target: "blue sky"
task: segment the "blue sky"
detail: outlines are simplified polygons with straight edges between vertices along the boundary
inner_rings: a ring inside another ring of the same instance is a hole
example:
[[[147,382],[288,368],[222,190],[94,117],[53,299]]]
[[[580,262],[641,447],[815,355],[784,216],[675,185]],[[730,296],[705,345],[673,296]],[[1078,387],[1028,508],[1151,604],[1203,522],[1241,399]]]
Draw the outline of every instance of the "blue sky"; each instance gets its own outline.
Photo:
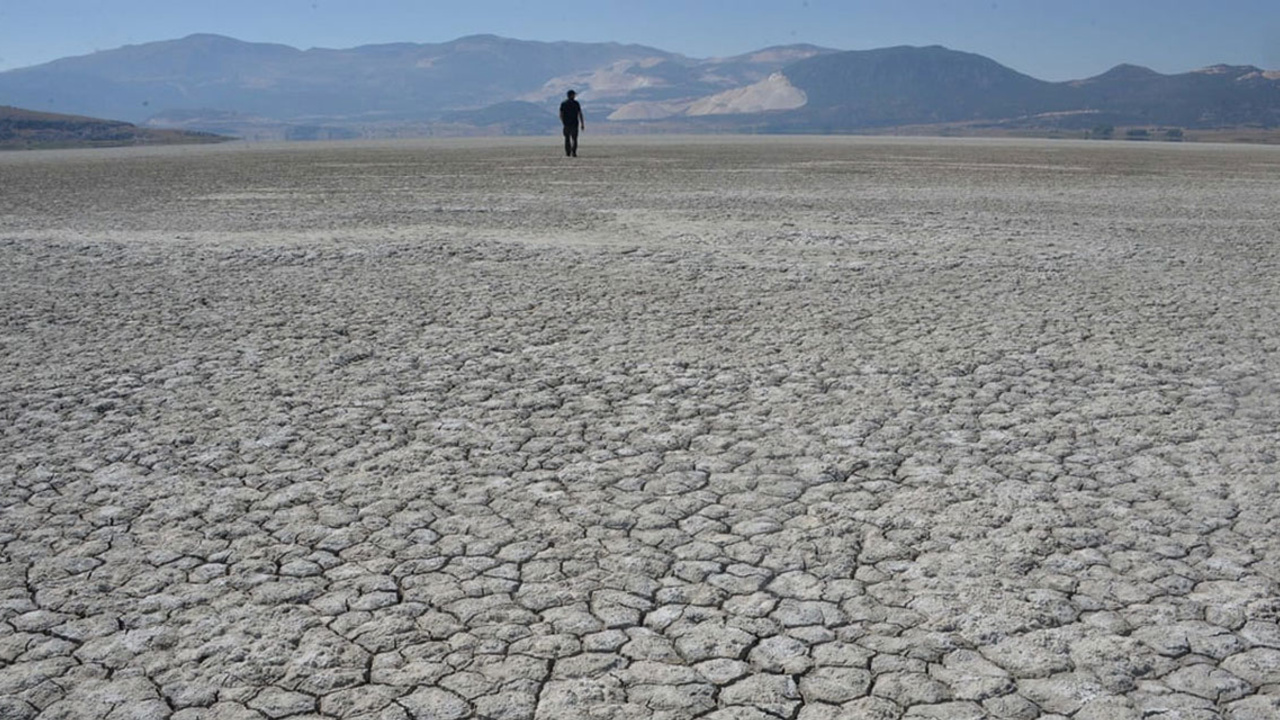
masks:
[[[988,56],[1017,70],[1050,81],[1093,76],[1125,61],[1170,74],[1222,62],[1280,69],[1280,0],[994,0],[644,0],[215,0],[0,0],[0,71],[65,57],[208,31],[250,41],[278,42],[300,48],[320,47],[341,48],[385,42],[441,42],[469,34],[490,33],[527,40],[615,41],[646,44],[695,57],[734,55],[772,45],[805,42],[851,51],[898,45],[940,45]]]

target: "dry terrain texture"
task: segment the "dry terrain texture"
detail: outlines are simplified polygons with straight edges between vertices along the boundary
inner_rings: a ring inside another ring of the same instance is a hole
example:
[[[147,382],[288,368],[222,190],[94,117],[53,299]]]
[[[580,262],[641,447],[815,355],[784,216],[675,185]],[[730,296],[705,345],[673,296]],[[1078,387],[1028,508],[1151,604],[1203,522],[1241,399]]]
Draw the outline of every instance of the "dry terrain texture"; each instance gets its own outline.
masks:
[[[183,148],[0,155],[0,716],[6,720],[567,719],[1073,718],[1077,720],[1280,718],[1280,148],[886,139],[602,139],[585,134],[581,159],[561,158],[558,140]]]

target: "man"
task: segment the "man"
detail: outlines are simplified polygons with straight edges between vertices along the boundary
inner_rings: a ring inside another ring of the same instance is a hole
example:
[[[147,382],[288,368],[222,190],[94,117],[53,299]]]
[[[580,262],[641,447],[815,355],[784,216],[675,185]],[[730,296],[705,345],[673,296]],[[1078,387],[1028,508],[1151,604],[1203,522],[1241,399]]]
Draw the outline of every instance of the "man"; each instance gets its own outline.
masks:
[[[576,92],[570,89],[567,93],[567,99],[561,103],[559,112],[562,123],[565,140],[565,148],[566,156],[577,156],[578,137],[579,129],[585,130],[585,121],[580,104],[575,100]]]

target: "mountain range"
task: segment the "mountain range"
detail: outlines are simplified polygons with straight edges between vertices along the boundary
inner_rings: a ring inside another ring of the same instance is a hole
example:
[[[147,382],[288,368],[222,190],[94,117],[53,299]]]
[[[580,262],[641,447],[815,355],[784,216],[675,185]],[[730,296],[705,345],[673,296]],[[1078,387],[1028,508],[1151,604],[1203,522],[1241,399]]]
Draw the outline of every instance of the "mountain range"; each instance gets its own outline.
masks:
[[[1217,66],[1173,76],[1125,64],[1093,78],[1066,82],[1041,81],[978,55],[935,46],[843,51],[809,45],[779,46],[729,58],[695,59],[648,46],[611,43],[532,42],[481,34],[438,44],[401,43],[342,49],[298,49],[278,44],[250,43],[215,35],[194,35],[182,39],[129,46],[0,73],[0,103],[40,111],[104,117],[134,123],[253,137],[348,137],[490,132],[540,134],[556,129],[555,109],[567,89],[577,89],[591,125],[619,131],[724,130],[763,132],[847,132],[896,126],[974,123],[1005,127],[1089,128],[1107,124],[1199,128],[1280,125],[1280,74],[1249,66]]]

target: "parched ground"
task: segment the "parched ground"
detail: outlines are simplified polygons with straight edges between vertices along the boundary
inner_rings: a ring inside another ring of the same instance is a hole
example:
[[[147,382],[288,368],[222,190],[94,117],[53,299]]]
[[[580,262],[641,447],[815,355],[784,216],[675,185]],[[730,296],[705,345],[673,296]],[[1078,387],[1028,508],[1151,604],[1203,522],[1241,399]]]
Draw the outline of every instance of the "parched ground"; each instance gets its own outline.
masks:
[[[1280,148],[872,139],[584,138],[581,159],[560,157],[559,140],[221,147],[0,155],[0,717],[210,720],[299,718],[432,719],[1074,718],[1078,720],[1280,718]]]

